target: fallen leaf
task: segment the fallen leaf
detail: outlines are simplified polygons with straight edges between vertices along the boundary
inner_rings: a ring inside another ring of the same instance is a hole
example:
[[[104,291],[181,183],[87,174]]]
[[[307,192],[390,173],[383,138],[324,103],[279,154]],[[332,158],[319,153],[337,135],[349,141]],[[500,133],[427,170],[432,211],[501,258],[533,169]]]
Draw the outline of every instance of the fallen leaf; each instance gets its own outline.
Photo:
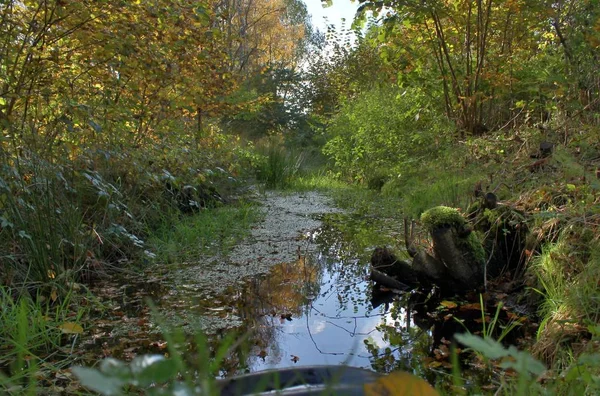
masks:
[[[433,353],[434,353],[436,359],[439,360],[443,360],[449,357],[450,353],[448,347],[445,345],[440,345],[440,347],[435,349]]]
[[[508,311],[506,312],[508,319],[513,320],[517,320],[521,317],[520,316],[512,312]]]
[[[83,328],[79,324],[72,322],[66,322],[58,326],[58,328],[61,329],[62,333],[67,334],[79,334],[83,333]]]
[[[58,299],[58,295],[57,290],[56,288],[53,288],[51,292],[50,299],[51,297],[52,302],[54,302]]]
[[[470,304],[461,305],[460,307],[460,310],[481,310],[481,306],[480,303],[472,303]]]
[[[431,385],[422,379],[406,372],[400,372],[398,371],[382,377],[372,383],[365,384],[363,388],[365,396],[379,396],[384,395],[407,396],[411,395],[432,396],[438,396],[439,394]]]
[[[442,306],[449,309],[456,308],[458,306],[457,303],[450,301],[443,301],[439,304]]]

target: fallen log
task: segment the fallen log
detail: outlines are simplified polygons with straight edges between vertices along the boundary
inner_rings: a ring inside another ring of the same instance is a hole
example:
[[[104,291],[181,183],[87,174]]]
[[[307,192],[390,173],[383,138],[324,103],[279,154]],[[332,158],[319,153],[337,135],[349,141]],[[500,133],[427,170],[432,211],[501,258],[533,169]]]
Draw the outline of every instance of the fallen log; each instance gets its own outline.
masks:
[[[389,277],[396,279],[409,286],[417,286],[419,282],[417,275],[409,263],[403,260],[398,259],[392,251],[386,247],[377,247],[371,257],[371,265],[373,269],[380,271],[387,275]]]
[[[379,284],[384,286],[388,288],[395,289],[401,291],[407,291],[411,289],[409,286],[371,267],[370,279]]]

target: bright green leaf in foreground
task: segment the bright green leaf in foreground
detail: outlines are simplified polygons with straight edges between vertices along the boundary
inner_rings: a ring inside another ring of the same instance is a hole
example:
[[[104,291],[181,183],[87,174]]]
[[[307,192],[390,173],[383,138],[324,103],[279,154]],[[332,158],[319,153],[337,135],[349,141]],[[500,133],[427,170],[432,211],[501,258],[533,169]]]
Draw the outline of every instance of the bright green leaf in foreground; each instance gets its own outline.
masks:
[[[103,395],[118,395],[122,393],[121,388],[125,383],[120,379],[113,376],[108,376],[103,374],[97,370],[83,367],[73,367],[72,370],[74,374],[78,377],[82,385]]]
[[[500,367],[507,369],[513,369],[521,374],[531,374],[535,376],[539,376],[546,371],[546,367],[540,362],[532,357],[529,353],[517,350],[514,346],[506,348],[498,342],[490,338],[483,338],[470,334],[455,334],[455,338],[461,343],[484,355],[486,358],[491,359],[512,358],[504,360],[500,363]]]

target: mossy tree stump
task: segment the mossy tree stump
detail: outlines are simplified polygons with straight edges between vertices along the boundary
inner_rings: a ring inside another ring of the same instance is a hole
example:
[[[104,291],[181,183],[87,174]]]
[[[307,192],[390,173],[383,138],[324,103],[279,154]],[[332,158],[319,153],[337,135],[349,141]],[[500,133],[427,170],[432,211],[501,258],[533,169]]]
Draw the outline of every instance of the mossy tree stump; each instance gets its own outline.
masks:
[[[433,244],[433,251],[415,250],[412,264],[398,259],[393,253],[386,248],[376,248],[371,258],[371,279],[380,284],[392,289],[405,290],[416,287],[429,287],[436,285],[445,293],[461,293],[478,288],[484,285],[486,254],[481,242],[475,233],[467,227],[467,222],[456,209],[442,206],[438,206],[427,211],[421,216],[421,220],[431,237]],[[407,238],[407,246],[410,238]],[[411,249],[412,245],[406,248]]]
[[[465,220],[456,209],[443,206],[439,206],[428,210],[421,217],[421,221],[430,234],[433,242],[433,255],[417,255],[413,263],[413,268],[420,276],[439,286],[446,291],[456,292],[478,288],[484,284],[484,272],[486,255],[481,243],[475,234],[468,228]]]

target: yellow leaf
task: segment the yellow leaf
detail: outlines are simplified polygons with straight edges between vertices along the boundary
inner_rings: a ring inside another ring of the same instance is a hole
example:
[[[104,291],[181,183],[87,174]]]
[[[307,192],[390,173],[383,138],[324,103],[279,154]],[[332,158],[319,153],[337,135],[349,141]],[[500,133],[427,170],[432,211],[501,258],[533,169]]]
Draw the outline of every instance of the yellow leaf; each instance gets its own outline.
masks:
[[[72,322],[66,322],[62,324],[59,327],[64,334],[80,334],[83,332],[83,328],[79,324]]]
[[[56,301],[58,297],[57,290],[56,288],[53,288],[51,292],[51,296],[50,297],[53,303],[54,302]]]
[[[455,308],[457,307],[457,303],[450,301],[443,301],[439,304],[442,306],[449,309]]]
[[[373,383],[365,384],[363,389],[366,396],[381,396],[385,395],[406,396],[439,396],[438,392],[427,382],[409,373],[397,371],[380,378]]]

